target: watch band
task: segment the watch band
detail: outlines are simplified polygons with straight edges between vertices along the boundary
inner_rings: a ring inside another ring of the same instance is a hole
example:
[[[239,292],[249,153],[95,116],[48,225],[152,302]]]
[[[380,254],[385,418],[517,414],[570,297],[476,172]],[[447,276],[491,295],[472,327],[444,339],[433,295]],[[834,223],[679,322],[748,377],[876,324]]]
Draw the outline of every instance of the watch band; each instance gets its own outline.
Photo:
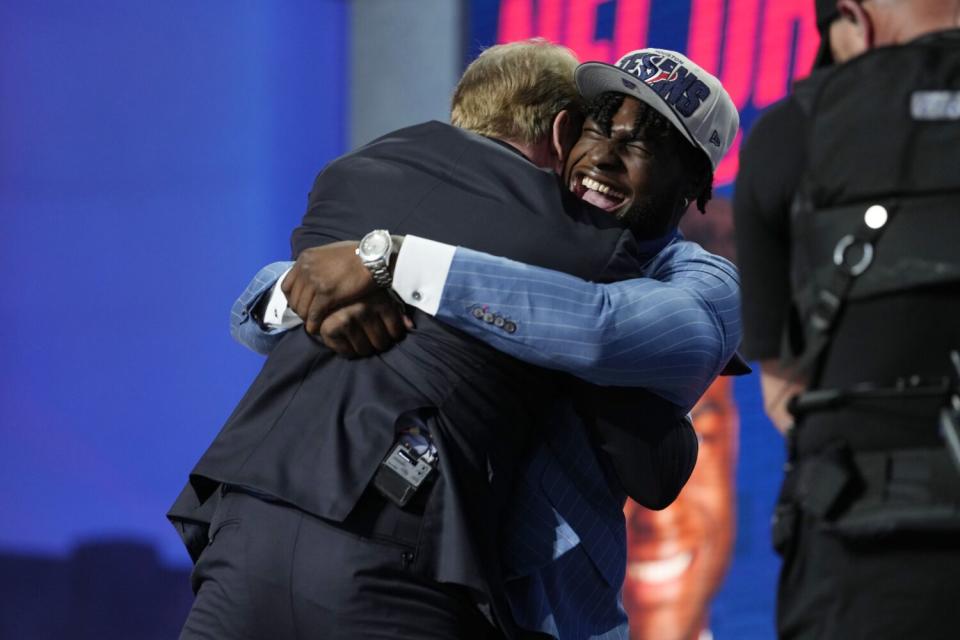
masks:
[[[386,259],[382,259],[371,262],[365,262],[364,265],[370,272],[376,284],[382,288],[389,289],[392,285],[392,275],[389,269],[388,263]]]

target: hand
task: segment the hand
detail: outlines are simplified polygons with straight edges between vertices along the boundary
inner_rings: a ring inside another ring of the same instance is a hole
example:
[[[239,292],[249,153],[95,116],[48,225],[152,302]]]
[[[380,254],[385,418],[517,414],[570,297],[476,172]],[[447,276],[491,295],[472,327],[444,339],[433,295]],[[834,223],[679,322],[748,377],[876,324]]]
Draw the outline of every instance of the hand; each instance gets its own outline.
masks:
[[[390,348],[405,336],[407,330],[413,328],[413,322],[406,316],[401,302],[384,290],[380,289],[360,301],[350,304],[331,313],[320,325],[319,336],[328,347],[339,354],[348,357],[364,357],[385,351]]]
[[[336,309],[350,305],[378,289],[370,273],[355,253],[359,242],[345,241],[322,246],[305,249],[299,256],[282,284],[282,291],[287,296],[288,304],[304,321],[307,332],[318,336],[323,321]]]
[[[807,385],[804,378],[797,378],[791,369],[783,367],[778,360],[774,359],[760,360],[760,380],[765,412],[777,430],[784,436],[793,424],[793,417],[787,409],[789,401],[792,397],[805,391]]]

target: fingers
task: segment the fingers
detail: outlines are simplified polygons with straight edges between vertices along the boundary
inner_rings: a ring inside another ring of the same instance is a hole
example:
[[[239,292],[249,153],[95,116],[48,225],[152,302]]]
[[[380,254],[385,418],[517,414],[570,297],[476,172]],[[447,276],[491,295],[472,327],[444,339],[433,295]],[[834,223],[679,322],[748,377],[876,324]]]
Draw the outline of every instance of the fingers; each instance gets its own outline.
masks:
[[[297,264],[296,261],[287,273],[281,285],[281,290],[287,297],[289,299],[292,288],[297,278]]]
[[[352,347],[354,353],[356,357],[367,357],[373,355],[376,351],[367,336],[361,325],[360,327],[357,323],[351,322],[346,332],[346,336]]]
[[[374,308],[384,330],[389,337],[389,343],[385,345],[384,350],[403,339],[408,331],[414,328],[413,323],[405,314],[405,308],[402,302],[392,293],[383,291],[368,299]]]
[[[333,351],[338,354],[345,357],[350,358],[358,357],[351,343],[343,336],[336,331],[328,331],[321,328],[320,336],[324,344]]]
[[[405,336],[407,330],[402,309],[388,294],[382,293],[363,301],[348,305],[332,313],[322,320],[316,319],[317,329],[313,330],[308,329],[313,335],[318,335],[326,345],[338,354],[350,357],[363,357],[386,351]]]
[[[285,278],[282,284],[281,289],[287,297],[287,305],[302,318],[303,314],[306,310],[304,306],[309,304],[309,297],[307,294],[308,283],[307,278],[303,277],[302,271],[299,267],[299,264],[295,264]]]
[[[339,310],[329,315],[321,324],[319,331],[320,336],[326,346],[337,353],[347,357],[364,357],[372,354],[374,350],[357,316],[362,303],[358,303]]]
[[[356,242],[340,242],[324,246],[308,248],[302,251],[284,281],[282,289],[287,296],[288,306],[304,320],[307,331],[314,335],[319,333],[322,322],[331,310],[350,304],[375,290],[376,286],[370,273],[355,254]]]
[[[391,300],[382,310],[379,316],[382,325],[390,340],[388,347],[401,340],[409,329],[406,323],[409,319],[404,316],[402,308]]]
[[[304,320],[307,332],[313,335],[317,335],[320,331],[323,322],[328,316],[328,306],[320,296],[313,295],[309,297],[309,301],[306,308],[301,316]]]

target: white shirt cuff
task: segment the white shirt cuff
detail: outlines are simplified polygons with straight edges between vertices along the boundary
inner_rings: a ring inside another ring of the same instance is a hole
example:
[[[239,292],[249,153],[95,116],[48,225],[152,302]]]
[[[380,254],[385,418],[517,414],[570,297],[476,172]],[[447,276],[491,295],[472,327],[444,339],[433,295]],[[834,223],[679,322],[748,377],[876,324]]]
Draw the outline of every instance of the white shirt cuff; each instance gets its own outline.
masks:
[[[403,301],[430,315],[436,315],[453,258],[456,250],[455,246],[407,235],[401,247],[394,270],[392,287]]]
[[[285,330],[300,325],[303,321],[293,310],[289,308],[287,299],[282,290],[281,286],[290,269],[289,269],[282,274],[273,287],[270,296],[267,306],[264,313],[263,324],[267,329],[278,329]]]

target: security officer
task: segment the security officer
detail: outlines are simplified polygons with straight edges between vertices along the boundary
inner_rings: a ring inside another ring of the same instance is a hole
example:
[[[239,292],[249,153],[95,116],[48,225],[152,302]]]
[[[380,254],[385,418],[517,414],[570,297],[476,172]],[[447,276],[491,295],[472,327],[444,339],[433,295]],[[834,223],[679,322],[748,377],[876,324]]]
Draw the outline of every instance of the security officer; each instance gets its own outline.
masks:
[[[803,113],[806,161],[779,250],[790,256],[789,274],[778,282],[792,299],[785,329],[789,367],[781,368],[784,384],[805,389],[790,402],[796,425],[787,431],[790,453],[782,494],[774,519],[774,542],[784,556],[778,603],[778,632],[784,638],[954,638],[960,636],[957,577],[960,573],[960,435],[957,422],[960,328],[960,256],[955,243],[960,234],[960,6],[958,0],[842,0],[837,5],[868,53],[799,83],[794,96]],[[748,276],[744,273],[745,306],[760,304]],[[741,240],[740,255],[755,249]]]
[[[776,428],[783,433],[793,421],[786,407],[788,397],[806,388],[795,372],[783,367],[780,358],[783,328],[790,305],[791,292],[788,286],[790,266],[789,245],[790,211],[806,165],[806,117],[796,96],[791,94],[762,113],[752,127],[742,152],[734,197],[735,237],[743,287],[751,296],[743,300],[744,352],[751,359],[760,361],[760,377],[766,412]],[[836,64],[842,63],[865,51],[853,22],[841,16],[835,0],[816,0],[816,19],[822,42],[814,62],[813,75],[826,73]]]

